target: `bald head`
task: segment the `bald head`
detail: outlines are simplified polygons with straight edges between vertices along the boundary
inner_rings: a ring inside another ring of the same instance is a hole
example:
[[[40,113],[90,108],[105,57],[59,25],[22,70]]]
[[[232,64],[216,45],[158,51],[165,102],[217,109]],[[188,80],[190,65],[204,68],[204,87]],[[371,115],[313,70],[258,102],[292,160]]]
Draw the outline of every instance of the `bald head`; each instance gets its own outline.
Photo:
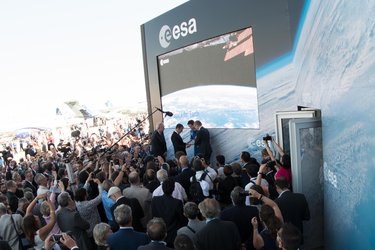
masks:
[[[133,185],[138,185],[140,184],[140,180],[139,175],[136,171],[132,171],[128,176],[130,184]]]

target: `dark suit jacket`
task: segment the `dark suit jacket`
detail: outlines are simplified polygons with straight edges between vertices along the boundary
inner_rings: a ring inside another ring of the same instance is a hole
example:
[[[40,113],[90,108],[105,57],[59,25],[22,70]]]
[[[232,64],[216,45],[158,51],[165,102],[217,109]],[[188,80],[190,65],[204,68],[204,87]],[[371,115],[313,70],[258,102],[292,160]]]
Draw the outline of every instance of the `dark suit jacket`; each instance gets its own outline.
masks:
[[[151,204],[152,208],[152,213],[153,217],[161,217],[165,221],[167,228],[167,236],[165,240],[167,242],[168,246],[173,247],[173,242],[177,234],[177,230],[182,227],[187,225],[187,220],[183,214],[183,204],[181,200],[173,198],[172,196],[168,196],[164,194],[163,196],[159,196],[153,197]]]
[[[174,131],[171,136],[171,140],[174,148],[174,152],[181,151],[185,153],[186,156],[186,144],[181,137],[176,131]]]
[[[195,144],[197,147],[199,153],[201,153],[206,161],[209,161],[211,156],[212,150],[210,142],[210,136],[209,132],[206,128],[202,127],[197,131],[197,135],[195,140]]]
[[[151,147],[152,153],[155,157],[160,156],[162,156],[164,159],[164,154],[167,150],[166,142],[165,140],[164,133],[160,134],[159,132],[155,130],[152,135],[151,138]]]
[[[244,206],[234,206],[223,210],[221,214],[221,219],[227,221],[232,221],[236,225],[241,237],[241,242],[246,244],[248,250],[254,249],[253,244],[253,227],[251,223],[251,218],[256,217],[260,222],[258,209],[254,206],[248,206],[242,205]],[[259,222],[259,228],[261,232],[262,226]]]
[[[282,193],[280,197],[278,197],[275,201],[279,207],[281,211],[285,223],[290,222],[298,228],[303,234],[303,220],[310,220],[310,213],[307,201],[304,195],[298,193],[294,193],[290,191],[285,191],[287,192]]]
[[[116,232],[112,234],[108,237],[108,242],[111,250],[135,250],[140,246],[148,244],[150,241],[149,237],[144,233],[138,232],[130,228],[125,228],[127,229],[121,229]]]
[[[129,199],[129,198],[124,197],[124,196],[117,200],[117,201],[111,208],[111,212],[114,219],[114,211],[117,207],[118,206],[123,204],[126,205],[130,206],[132,210],[132,218],[133,220],[132,225],[134,229],[135,230],[140,232],[144,231],[144,229],[142,225],[141,220],[144,216],[144,212],[138,200],[134,198]],[[118,230],[119,228],[118,224],[114,221],[114,226],[112,227],[112,231],[114,232]]]
[[[274,200],[279,196],[279,195],[276,189],[274,175],[275,173],[272,171],[269,172],[263,175],[263,178],[268,181],[269,187],[269,194],[271,199]]]
[[[65,207],[66,208],[61,208],[57,214],[57,221],[58,225],[62,232],[64,232],[71,231],[76,240],[77,246],[82,250],[90,249],[89,245],[90,246],[86,230],[90,228],[90,224],[80,216],[79,212]]]
[[[19,200],[15,193],[14,193],[7,191],[6,193],[6,197],[7,195],[9,205],[12,212],[13,213],[15,213],[17,211],[18,205],[18,200]]]
[[[170,248],[163,244],[164,243],[155,242],[151,242],[147,245],[146,245],[138,247],[138,250],[173,250],[173,248]]]
[[[23,186],[23,188],[29,188],[31,189],[33,194],[36,195],[37,191],[37,186],[33,183],[31,183],[25,180]]]
[[[232,201],[230,196],[231,192],[237,184],[236,180],[231,176],[226,176],[226,178],[222,180],[219,181],[218,186],[218,192],[219,196],[218,201],[226,205],[228,205],[232,204]]]
[[[235,250],[240,249],[241,245],[241,241],[240,236],[238,230],[236,226],[233,222],[229,221],[224,221],[220,219],[214,219],[207,223],[207,225],[200,230],[196,235],[197,237],[197,249],[200,250],[230,250],[228,249]]]
[[[189,199],[190,197],[189,189],[191,184],[190,178],[195,175],[195,171],[189,167],[187,168],[182,170],[178,175],[174,177],[175,182],[177,182],[181,184],[181,185],[184,189]]]

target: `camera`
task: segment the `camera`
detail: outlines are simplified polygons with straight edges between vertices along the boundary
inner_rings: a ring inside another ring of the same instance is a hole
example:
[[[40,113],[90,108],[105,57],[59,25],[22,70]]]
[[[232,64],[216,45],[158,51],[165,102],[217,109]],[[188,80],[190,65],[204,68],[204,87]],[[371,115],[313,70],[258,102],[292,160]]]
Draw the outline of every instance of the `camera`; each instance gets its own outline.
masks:
[[[264,138],[263,136],[263,140],[265,141],[269,141],[273,139],[272,138],[271,136],[267,134]]]
[[[240,192],[239,194],[241,197],[245,197],[250,195],[250,193],[245,191],[244,192]]]
[[[276,162],[274,161],[268,161],[266,164],[267,167],[269,168],[273,168],[276,164]]]
[[[52,236],[53,240],[53,241],[58,242],[60,242],[60,240],[62,237],[62,235],[60,234],[55,234]]]

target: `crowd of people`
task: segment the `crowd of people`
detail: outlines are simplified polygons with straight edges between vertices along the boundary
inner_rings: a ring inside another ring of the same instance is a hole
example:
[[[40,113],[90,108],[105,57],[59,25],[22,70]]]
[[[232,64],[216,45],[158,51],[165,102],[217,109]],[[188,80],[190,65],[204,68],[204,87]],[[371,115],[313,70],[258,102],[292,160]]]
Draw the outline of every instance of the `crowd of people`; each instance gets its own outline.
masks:
[[[190,129],[190,141],[184,142],[180,135],[185,126],[178,124],[171,138],[165,138],[163,123],[157,124],[155,131],[149,136],[131,131],[117,131],[117,137],[105,132],[103,136],[84,136],[79,134],[66,142],[62,138],[56,146],[52,138],[44,148],[35,141],[24,150],[25,156],[15,160],[12,148],[8,147],[2,152],[3,160],[0,166],[0,249],[114,249],[139,249],[143,250],[158,249],[277,249],[296,250],[303,244],[303,220],[310,220],[308,205],[304,195],[292,192],[290,158],[272,138],[264,141],[265,148],[262,152],[262,159],[257,160],[247,151],[239,152],[240,162],[227,163],[223,154],[215,155],[216,164],[211,164],[212,151],[209,130],[203,127],[201,121],[191,121],[186,124]],[[167,159],[167,140],[171,140],[174,150],[174,159]],[[194,155],[189,159],[185,149],[194,146]],[[270,144],[274,146],[280,159],[272,151]]]

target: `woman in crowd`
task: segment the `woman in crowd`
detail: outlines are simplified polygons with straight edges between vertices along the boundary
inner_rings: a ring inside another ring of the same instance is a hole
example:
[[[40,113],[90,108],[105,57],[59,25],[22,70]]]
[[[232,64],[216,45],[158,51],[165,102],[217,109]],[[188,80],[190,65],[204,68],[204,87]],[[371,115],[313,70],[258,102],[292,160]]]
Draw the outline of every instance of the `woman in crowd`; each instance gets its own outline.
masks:
[[[46,225],[42,227],[38,216],[33,216],[32,211],[38,200],[47,198],[47,193],[36,196],[27,208],[25,217],[23,219],[23,224],[22,224],[25,235],[31,246],[32,246],[37,250],[41,250],[44,246],[44,242],[53,228],[56,222],[56,218],[55,211],[54,207],[50,201],[46,201],[49,207],[50,213],[50,221]]]
[[[101,222],[101,220],[97,207],[102,201],[102,188],[98,179],[94,179],[92,178],[93,174],[91,173],[87,179],[83,188],[79,188],[75,193],[75,197],[76,205],[78,211],[84,220],[85,220],[90,223],[90,227],[87,231],[87,232],[89,239],[92,239],[93,235],[93,229],[95,225]],[[89,200],[88,199],[88,194],[87,190],[89,186],[89,182],[91,181],[94,180],[98,185],[99,189],[99,193],[96,198]]]
[[[100,250],[109,250],[109,246],[107,240],[108,238],[112,233],[111,227],[106,223],[100,223],[96,225],[95,226],[93,230],[93,235],[95,242],[98,247],[97,249]]]
[[[276,168],[275,179],[277,179],[281,177],[284,177],[288,182],[291,187],[292,180],[291,167],[291,161],[290,156],[286,154],[276,141],[272,138],[272,142],[275,148],[278,152],[280,156],[280,161],[276,161],[275,157],[272,152],[268,144],[268,141],[263,141],[264,144],[269,156],[270,156],[271,160],[276,162],[275,167]]]
[[[253,226],[253,244],[255,249],[273,250],[277,250],[279,249],[276,242],[277,233],[283,224],[283,218],[281,212],[276,203],[267,197],[259,193],[253,189],[249,189],[250,197],[253,197],[263,202],[264,204],[261,208],[259,215],[260,219],[264,226],[264,228],[259,234],[258,229],[258,222],[256,217],[252,218],[251,222]]]

